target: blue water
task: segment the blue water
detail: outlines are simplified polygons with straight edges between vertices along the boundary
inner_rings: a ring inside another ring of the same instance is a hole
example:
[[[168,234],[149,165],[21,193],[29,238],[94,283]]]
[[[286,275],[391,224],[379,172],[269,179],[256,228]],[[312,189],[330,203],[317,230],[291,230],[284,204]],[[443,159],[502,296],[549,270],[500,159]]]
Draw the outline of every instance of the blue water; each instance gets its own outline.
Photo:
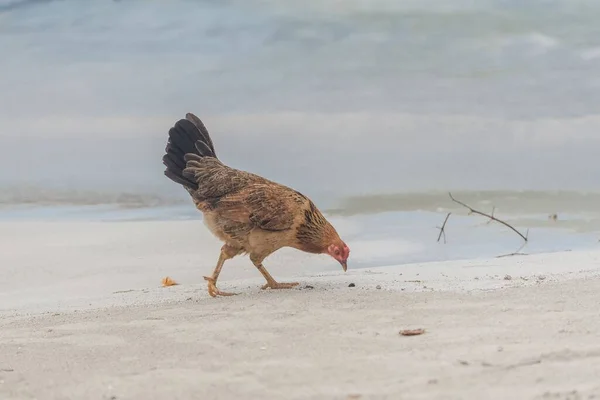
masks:
[[[45,207],[27,206],[0,208],[0,221],[107,221],[105,222],[116,221],[171,220],[192,219],[201,219],[201,215],[194,207],[186,206],[168,206],[162,207],[128,208],[116,207],[113,205],[98,205],[78,206],[65,205],[61,206],[49,206]]]
[[[199,114],[211,131],[220,155],[229,163],[287,183],[325,199],[340,195],[432,189],[597,189],[600,176],[596,158],[600,147],[600,24],[600,3],[592,0],[507,1],[423,0],[418,1],[354,0],[110,1],[57,1],[7,0],[0,2],[0,161],[0,191],[23,185],[68,189],[152,191],[171,195],[174,187],[162,176],[161,158],[169,126],[189,110]]]
[[[529,228],[517,226],[524,234],[528,232],[529,241],[524,248],[522,239],[506,228],[496,223],[487,224],[486,218],[474,216],[452,215],[445,228],[446,240],[437,241],[440,226],[446,213],[419,211],[399,212],[387,212],[349,216],[327,216],[353,250],[353,267],[359,268],[408,263],[479,258],[491,258],[516,252],[530,254],[591,249],[597,246],[597,234],[593,232],[579,232],[569,229],[541,227]],[[88,206],[24,207],[0,210],[0,222],[39,221],[54,223],[73,222],[135,223],[145,221],[164,221],[195,220],[202,225],[202,216],[192,205],[186,205],[127,209],[108,206]]]
[[[558,251],[595,245],[600,225],[599,191],[600,113],[600,5],[597,1],[429,0],[344,0],[118,1],[0,0],[0,221],[123,221],[201,219],[182,189],[163,176],[162,157],[169,127],[191,110],[206,123],[222,160],[232,166],[254,172],[306,192],[336,220],[354,227],[348,238],[358,243],[400,243],[397,253],[382,253],[380,262],[491,256],[516,251],[521,239],[495,224],[480,226],[481,218],[452,215],[447,244],[436,244],[437,228],[449,207],[446,191],[464,189],[464,197],[489,211],[493,205],[524,230],[531,228],[527,252]],[[485,198],[484,189],[504,190],[496,199]],[[559,213],[557,224],[547,223],[548,214]],[[572,195],[553,192],[568,189],[582,191]],[[429,196],[430,189],[443,195]]]

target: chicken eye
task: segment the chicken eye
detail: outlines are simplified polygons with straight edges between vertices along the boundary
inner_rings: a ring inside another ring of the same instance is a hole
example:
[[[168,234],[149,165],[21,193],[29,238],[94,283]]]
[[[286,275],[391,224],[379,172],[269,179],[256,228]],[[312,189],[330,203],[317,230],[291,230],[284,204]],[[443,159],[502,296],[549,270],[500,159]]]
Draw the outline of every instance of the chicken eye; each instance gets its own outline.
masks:
[[[337,255],[339,255],[340,252],[339,249],[336,248],[335,252],[333,252]]]

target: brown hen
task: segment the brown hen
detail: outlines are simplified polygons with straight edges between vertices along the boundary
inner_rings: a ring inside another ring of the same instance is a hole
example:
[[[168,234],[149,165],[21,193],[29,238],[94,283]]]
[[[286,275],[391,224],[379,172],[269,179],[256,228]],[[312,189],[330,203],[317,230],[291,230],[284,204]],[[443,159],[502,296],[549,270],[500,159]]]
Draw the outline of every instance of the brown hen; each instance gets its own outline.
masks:
[[[208,292],[212,296],[233,294],[219,291],[216,285],[219,274],[225,261],[241,254],[249,254],[250,259],[268,282],[261,288],[283,289],[295,287],[298,283],[278,283],[262,265],[264,259],[280,248],[290,247],[313,254],[328,254],[338,261],[346,272],[349,248],[311,200],[297,191],[254,174],[232,168],[224,164],[217,158],[213,143],[203,123],[194,115],[189,113],[171,128],[163,162],[166,166],[165,175],[173,181],[182,185],[190,194],[196,206],[203,214],[205,223],[211,232],[224,243],[215,269],[211,277],[204,277],[208,282]]]

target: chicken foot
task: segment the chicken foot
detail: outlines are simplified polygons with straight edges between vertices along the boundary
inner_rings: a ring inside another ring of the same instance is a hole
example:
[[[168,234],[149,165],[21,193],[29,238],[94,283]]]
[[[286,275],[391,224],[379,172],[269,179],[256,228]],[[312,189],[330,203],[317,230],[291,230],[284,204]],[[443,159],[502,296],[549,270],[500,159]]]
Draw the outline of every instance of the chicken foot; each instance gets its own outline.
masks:
[[[263,285],[260,289],[264,290],[268,288],[275,289],[288,289],[293,287],[299,285],[299,282],[281,283],[277,282],[270,274],[262,264],[263,263],[258,263],[258,266],[256,263],[255,265],[267,281],[267,284]]]
[[[238,294],[236,293],[222,292],[217,288],[216,283],[220,273],[225,261],[234,257],[237,252],[232,256],[233,251],[229,252],[227,250],[234,250],[224,245],[221,250],[220,256],[218,260],[217,265],[211,277],[204,276],[204,278],[208,283],[208,291],[209,295],[213,297],[220,296],[232,296]]]

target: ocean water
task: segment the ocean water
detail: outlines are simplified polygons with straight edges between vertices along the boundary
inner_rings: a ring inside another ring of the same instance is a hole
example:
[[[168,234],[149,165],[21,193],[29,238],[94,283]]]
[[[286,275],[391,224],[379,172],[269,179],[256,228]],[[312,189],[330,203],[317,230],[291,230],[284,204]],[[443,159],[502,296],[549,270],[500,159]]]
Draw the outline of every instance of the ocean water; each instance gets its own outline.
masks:
[[[529,254],[596,249],[600,235],[600,211],[597,200],[600,194],[580,193],[459,192],[454,194],[459,200],[467,202],[476,209],[494,215],[510,224],[528,238],[527,244],[514,232],[502,225],[483,216],[468,214],[468,210],[452,202],[442,193],[411,193],[345,198],[337,207],[322,209],[352,249],[352,267],[356,268],[447,260],[500,257],[515,254]],[[51,204],[6,204],[0,208],[0,230],[6,221],[81,222],[102,221],[108,224],[118,222],[134,223],[142,221],[173,221],[196,220],[201,224],[202,217],[189,200],[178,204],[160,204],[156,205],[136,203],[72,204],[67,202]],[[444,236],[438,236],[447,213],[451,213],[444,230]]]
[[[185,192],[163,176],[162,158],[168,129],[189,110],[204,120],[224,162],[290,185],[313,198],[333,219],[353,228],[349,237],[362,245],[365,264],[390,247],[404,248],[377,263],[499,255],[517,250],[520,239],[502,227],[466,213],[447,198],[448,190],[477,209],[492,212],[530,233],[529,252],[556,251],[596,245],[600,223],[599,166],[600,133],[600,3],[590,0],[487,0],[476,2],[460,0],[320,0],[136,1],[0,0],[0,220],[126,220],[199,218]],[[448,243],[437,244],[437,227],[449,211]]]

